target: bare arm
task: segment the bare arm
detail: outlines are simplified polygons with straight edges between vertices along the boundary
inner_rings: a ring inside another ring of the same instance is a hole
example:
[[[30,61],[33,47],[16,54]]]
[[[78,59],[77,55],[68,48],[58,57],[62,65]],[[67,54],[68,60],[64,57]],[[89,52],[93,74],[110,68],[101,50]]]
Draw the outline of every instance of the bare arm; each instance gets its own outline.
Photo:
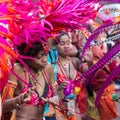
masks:
[[[18,100],[17,96],[16,98],[14,98],[14,94],[16,89],[15,86],[16,88],[18,83],[17,82],[17,78],[11,73],[9,73],[9,77],[8,84],[4,87],[2,95],[3,105],[3,112],[7,112],[14,109],[15,107],[15,103],[16,105],[15,101],[19,101]],[[18,74],[19,73],[20,75],[19,70],[20,68],[17,64],[14,69],[15,73]],[[4,96],[8,97],[4,99]],[[13,86],[10,84],[15,84]],[[7,93],[7,95],[3,95],[6,93]]]
[[[18,92],[18,81],[17,77],[16,77],[11,73],[10,72],[9,77],[8,84],[4,87],[2,95],[3,104],[2,105],[3,108],[2,109],[5,114],[7,112],[14,109],[20,105],[22,105],[24,102],[25,97],[26,99],[26,93],[23,93],[15,96],[15,91],[17,90]],[[21,77],[23,79],[24,79],[22,74],[23,70],[21,66],[19,64],[15,66],[14,69],[15,73]],[[3,97],[5,96],[8,98]]]
[[[3,110],[2,108],[3,112],[4,113],[9,112],[9,111],[14,109],[18,107],[22,104],[23,104],[21,100],[22,100],[20,96],[16,96],[18,97],[7,99],[3,104]]]
[[[54,104],[55,102],[55,104],[59,104],[60,101],[62,101],[60,100],[64,98],[63,93],[63,89],[59,89],[59,87],[57,83],[58,82],[54,80],[54,76],[53,69],[52,65],[49,65],[46,70],[47,74],[48,72],[50,76],[50,85],[51,85],[53,89],[54,95],[53,97],[49,99],[49,101]],[[44,100],[46,101],[45,98]],[[51,101],[52,101],[53,102],[51,102]]]

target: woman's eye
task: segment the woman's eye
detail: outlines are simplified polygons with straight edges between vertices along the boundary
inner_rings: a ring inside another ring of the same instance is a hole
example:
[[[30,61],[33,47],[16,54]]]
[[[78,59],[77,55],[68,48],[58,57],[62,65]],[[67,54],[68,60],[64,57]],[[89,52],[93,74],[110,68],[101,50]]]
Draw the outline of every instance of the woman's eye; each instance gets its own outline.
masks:
[[[44,55],[40,55],[35,58],[40,59],[42,59],[40,58]]]
[[[67,42],[67,45],[70,45],[70,42]]]
[[[65,43],[63,42],[61,42],[60,45],[65,45]]]
[[[38,59],[41,59],[41,57],[39,56],[35,57]]]

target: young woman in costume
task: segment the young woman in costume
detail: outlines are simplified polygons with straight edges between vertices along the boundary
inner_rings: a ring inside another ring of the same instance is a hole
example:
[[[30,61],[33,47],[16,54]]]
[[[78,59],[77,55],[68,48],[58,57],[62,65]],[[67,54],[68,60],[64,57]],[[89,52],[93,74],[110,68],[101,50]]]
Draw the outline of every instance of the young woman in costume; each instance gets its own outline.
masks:
[[[56,112],[56,116],[59,118],[60,116],[64,116],[67,120],[77,120],[76,115],[76,104],[75,106],[76,102],[76,98],[75,89],[74,87],[75,87],[73,84],[71,91],[70,90],[68,94],[67,92],[66,94],[65,89],[67,85],[71,85],[70,81],[72,82],[78,79],[79,77],[78,73],[75,68],[72,62],[70,57],[69,57],[71,50],[71,45],[72,47],[71,41],[69,36],[66,32],[60,31],[62,32],[59,32],[57,37],[55,39],[54,46],[58,52],[57,70],[57,82],[59,86],[62,90],[61,95],[62,100],[63,98],[63,102],[60,104],[64,104],[65,106],[68,110],[62,111],[60,110]],[[79,118],[80,120],[80,115]],[[62,88],[61,86],[62,84]]]
[[[14,119],[21,120],[29,120],[31,119],[38,120],[36,119],[43,120],[43,115],[45,104],[45,102],[49,102],[53,101],[58,104],[59,102],[59,97],[53,95],[57,94],[56,91],[56,84],[53,77],[53,71],[51,65],[47,63],[47,45],[44,41],[44,44],[39,41],[39,37],[36,36],[41,34],[38,31],[37,27],[31,26],[29,30],[34,28],[34,35],[28,34],[35,38],[34,42],[29,42],[31,43],[27,44],[25,42],[19,45],[17,45],[16,49],[20,55],[22,55],[24,57],[28,57],[28,59],[25,59],[23,60],[30,71],[27,71],[23,65],[19,62],[16,62],[14,66],[14,72],[19,76],[25,81],[25,83],[21,82],[18,77],[15,76],[11,73],[9,73],[9,79],[7,84],[4,88],[3,93],[2,91],[3,109],[3,115],[8,112],[14,111],[12,115],[13,118],[10,119],[16,120]],[[24,35],[21,37],[25,37]],[[31,74],[32,72],[32,76]],[[34,79],[33,77],[34,75]]]

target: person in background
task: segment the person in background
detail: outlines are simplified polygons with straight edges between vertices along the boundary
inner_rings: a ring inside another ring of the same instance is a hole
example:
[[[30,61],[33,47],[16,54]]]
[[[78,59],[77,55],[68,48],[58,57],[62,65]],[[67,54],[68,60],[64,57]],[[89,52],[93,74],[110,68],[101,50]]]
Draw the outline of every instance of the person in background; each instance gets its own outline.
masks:
[[[76,68],[80,75],[82,75],[82,73],[83,73],[89,68],[86,64],[85,59],[86,57],[86,61],[88,57],[89,59],[89,51],[86,53],[84,58],[81,58],[82,49],[83,49],[85,43],[87,38],[90,34],[89,32],[85,30],[82,31],[78,30],[77,30],[71,33],[71,35],[72,44],[71,49],[70,56],[72,60],[72,62],[75,68]],[[87,114],[86,111],[86,90],[84,86],[83,85],[82,83],[81,86],[80,92],[77,96],[77,100],[79,104],[77,104],[77,108],[78,107],[81,114],[81,119],[84,120],[88,120],[90,119]],[[91,61],[89,60],[88,64],[91,64]]]
[[[107,119],[111,120],[115,118],[117,118],[118,115],[117,110],[116,104],[112,99],[112,94],[114,94],[114,84],[112,83],[106,88],[105,89],[100,99],[100,103],[98,107],[98,111],[97,109],[94,109],[94,112],[92,110],[90,114],[89,114],[92,119],[109,120]],[[91,84],[90,82],[89,85],[88,84],[87,89],[89,96],[91,96],[91,99],[92,97],[94,102],[95,98],[92,96],[96,96],[97,94],[97,92],[104,82],[110,73],[114,68],[112,68],[116,66],[115,65],[111,67],[112,66],[110,65],[114,63],[110,63],[109,65],[106,65],[102,68],[95,72],[95,75]],[[99,43],[105,40],[107,36],[106,32],[101,32],[103,33],[100,33],[94,41],[94,44],[91,44],[90,48],[89,46],[89,49],[91,52],[93,56],[93,64],[96,64],[104,55],[108,50],[107,51],[107,46],[105,44],[107,43],[101,44],[96,44]],[[100,118],[93,118],[93,113],[95,112],[96,116],[99,115]],[[93,89],[90,92],[91,85]],[[106,112],[106,115],[103,114]],[[90,56],[89,57],[90,59]],[[90,105],[89,106],[90,108]]]

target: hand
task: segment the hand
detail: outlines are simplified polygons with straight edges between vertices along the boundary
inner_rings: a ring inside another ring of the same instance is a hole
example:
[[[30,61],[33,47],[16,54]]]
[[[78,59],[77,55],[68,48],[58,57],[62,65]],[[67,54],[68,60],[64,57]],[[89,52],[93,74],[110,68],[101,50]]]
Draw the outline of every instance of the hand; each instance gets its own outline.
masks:
[[[43,101],[51,103],[54,107],[55,109],[62,110],[66,110],[66,108],[63,104],[61,107],[60,103],[60,99],[59,96],[54,96],[50,98],[45,98],[41,97],[41,98]]]
[[[25,93],[23,93],[24,98],[23,96],[23,102],[27,104],[32,104],[37,105],[39,101],[38,100],[38,96],[34,91],[35,87],[31,87],[33,88],[29,88]]]
[[[52,98],[47,98],[41,97],[42,100],[46,102],[48,102],[54,105],[55,106],[59,106],[60,99],[59,96],[55,95],[57,96],[50,97]]]
[[[84,56],[84,61],[88,63],[88,65],[91,65],[93,62],[93,55],[91,51],[87,51]]]
[[[62,81],[58,87],[58,90],[61,90],[66,88],[66,86],[70,85],[70,82],[68,81],[63,81],[63,83]]]

